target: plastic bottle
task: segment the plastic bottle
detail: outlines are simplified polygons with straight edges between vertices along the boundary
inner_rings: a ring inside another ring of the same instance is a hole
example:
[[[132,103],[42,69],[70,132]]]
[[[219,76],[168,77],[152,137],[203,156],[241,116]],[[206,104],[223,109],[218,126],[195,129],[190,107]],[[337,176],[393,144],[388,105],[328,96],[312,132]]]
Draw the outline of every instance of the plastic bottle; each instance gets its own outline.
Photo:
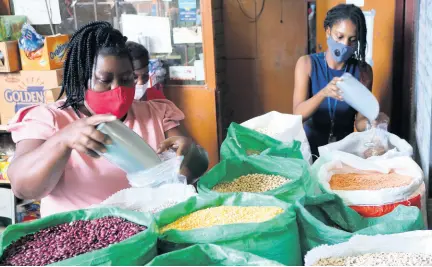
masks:
[[[108,152],[99,154],[129,174],[139,172],[153,167],[161,163],[161,160],[154,150],[139,136],[120,121],[116,120],[111,122],[100,124],[97,129],[111,138],[113,142],[112,145],[106,145],[107,151]]]
[[[371,92],[365,86],[349,73],[344,73],[342,76],[342,81],[338,81],[336,85],[342,91],[342,95],[345,102],[356,110],[372,122],[377,118],[380,110],[379,104],[377,100]]]

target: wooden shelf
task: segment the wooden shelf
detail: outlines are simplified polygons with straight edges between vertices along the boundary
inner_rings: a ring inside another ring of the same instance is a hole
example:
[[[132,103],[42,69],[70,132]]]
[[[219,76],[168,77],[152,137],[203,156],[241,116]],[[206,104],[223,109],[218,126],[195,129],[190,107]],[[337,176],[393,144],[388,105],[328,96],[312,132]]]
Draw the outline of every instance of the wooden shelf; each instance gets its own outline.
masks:
[[[2,180],[0,180],[0,184],[10,184],[10,181]]]
[[[0,133],[3,132],[7,132],[7,126],[5,125],[0,125]]]

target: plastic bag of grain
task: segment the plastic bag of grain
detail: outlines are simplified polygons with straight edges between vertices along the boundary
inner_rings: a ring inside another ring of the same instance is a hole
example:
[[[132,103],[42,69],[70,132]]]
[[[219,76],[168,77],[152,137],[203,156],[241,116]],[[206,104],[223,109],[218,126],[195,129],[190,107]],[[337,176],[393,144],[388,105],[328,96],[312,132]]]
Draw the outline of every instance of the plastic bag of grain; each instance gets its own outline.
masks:
[[[310,164],[312,163],[312,156],[308,140],[303,127],[302,116],[295,115],[289,114],[285,114],[273,111],[266,114],[251,119],[241,124],[243,126],[256,131],[267,135],[275,139],[284,143],[290,143],[294,140],[301,142],[301,152],[305,160]]]
[[[279,199],[289,202],[294,202],[307,194],[314,194],[316,183],[313,183],[309,172],[309,166],[304,160],[288,158],[265,156],[267,155],[258,155],[240,159],[233,158],[222,161],[200,178],[198,185],[198,193],[214,193],[218,194],[222,193],[245,192],[257,193],[274,196]]]
[[[399,157],[388,159],[371,161],[360,158],[354,155],[342,152],[337,152],[330,156],[321,158],[318,162],[316,162],[313,168],[318,168],[317,173],[318,182],[325,191],[334,193],[338,195],[343,199],[345,204],[351,207],[365,217],[378,217],[386,214],[392,211],[397,205],[415,206],[425,212],[425,205],[426,201],[425,190],[425,186],[423,180],[423,172],[416,162],[409,157]],[[423,216],[425,220],[427,216],[424,212]]]
[[[287,265],[301,265],[302,261],[296,216],[293,206],[274,197],[249,193],[238,193],[236,194],[212,195],[198,195],[163,211],[155,215],[156,221],[160,228],[159,245],[159,250],[163,253],[174,251],[196,244],[214,244],[246,252]],[[270,216],[269,212],[276,215]]]
[[[244,158],[253,155],[259,155],[263,154],[271,156],[275,156],[289,158],[294,158],[303,159],[301,151],[301,143],[295,140],[289,143],[283,143],[265,134],[260,133],[235,123],[232,123],[228,129],[227,136],[223,143],[222,143],[220,151],[221,159],[238,158]]]
[[[119,191],[108,198],[98,205],[93,206],[90,208],[109,207],[116,207],[141,212],[147,212],[156,213],[161,211],[166,208],[173,206],[178,203],[182,202],[197,194],[194,186],[182,184],[178,183],[179,184],[166,184],[156,188],[130,188]]]
[[[432,266],[432,231],[424,231],[415,231],[397,234],[369,236],[359,235],[353,237],[347,242],[334,245],[323,245],[315,248],[308,252],[305,257],[305,266],[400,266]]]
[[[332,154],[338,151],[344,152],[355,155],[360,158],[366,158],[370,161],[387,159],[404,156],[412,157],[413,153],[413,148],[407,141],[393,134],[387,132],[378,134],[380,136],[384,136],[378,143],[373,140],[377,137],[376,131],[372,130],[361,132],[355,132],[349,135],[345,138],[341,140],[318,148],[320,156],[324,156],[327,154]],[[374,145],[371,149],[370,145]],[[385,138],[385,141],[381,140]]]
[[[211,244],[203,244],[199,245],[194,245],[187,248],[160,255],[151,261],[147,266],[283,266],[280,263],[259,257],[251,253],[241,251]]]

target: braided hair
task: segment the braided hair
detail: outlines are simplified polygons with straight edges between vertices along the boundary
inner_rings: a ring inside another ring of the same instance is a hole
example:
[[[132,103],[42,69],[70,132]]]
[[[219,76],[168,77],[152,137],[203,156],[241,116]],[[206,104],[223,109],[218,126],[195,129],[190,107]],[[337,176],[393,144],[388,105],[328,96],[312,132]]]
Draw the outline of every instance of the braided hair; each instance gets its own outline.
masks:
[[[339,4],[328,11],[326,17],[324,21],[324,28],[326,31],[329,27],[331,29],[334,25],[340,22],[340,21],[350,19],[356,26],[356,34],[358,42],[358,47],[355,53],[355,57],[363,66],[365,63],[366,56],[367,38],[367,29],[365,17],[361,9],[353,4]]]
[[[82,27],[73,34],[68,45],[68,51],[66,55],[66,59],[64,65],[64,74],[62,87],[59,98],[65,93],[67,97],[65,103],[59,108],[63,109],[72,107],[79,116],[79,108],[84,100],[85,92],[88,88],[88,81],[92,78],[92,74],[95,66],[95,61],[98,55],[110,55],[114,56],[127,57],[132,61],[128,50],[126,46],[126,42],[127,38],[121,34],[121,32],[113,28],[111,24],[107,22],[97,21],[88,24]]]

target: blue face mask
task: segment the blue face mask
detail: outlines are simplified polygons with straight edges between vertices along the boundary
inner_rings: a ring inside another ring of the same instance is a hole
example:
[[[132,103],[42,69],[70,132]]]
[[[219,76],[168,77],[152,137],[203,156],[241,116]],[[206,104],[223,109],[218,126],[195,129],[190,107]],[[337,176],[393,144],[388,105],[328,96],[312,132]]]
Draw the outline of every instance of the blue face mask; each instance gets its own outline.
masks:
[[[354,53],[356,49],[350,46],[347,46],[334,40],[330,35],[327,39],[327,43],[330,50],[332,56],[338,64],[339,63],[340,63],[348,60]]]

